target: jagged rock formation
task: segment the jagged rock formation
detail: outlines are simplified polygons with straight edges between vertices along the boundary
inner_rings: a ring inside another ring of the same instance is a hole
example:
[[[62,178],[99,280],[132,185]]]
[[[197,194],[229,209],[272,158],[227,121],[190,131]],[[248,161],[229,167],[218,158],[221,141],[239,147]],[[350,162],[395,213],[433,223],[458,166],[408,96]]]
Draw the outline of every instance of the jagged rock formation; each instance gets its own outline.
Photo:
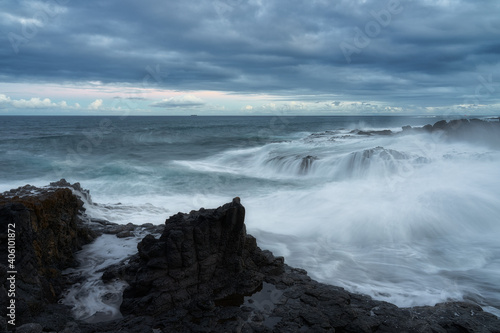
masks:
[[[147,235],[138,246],[138,254],[127,267],[108,271],[108,278],[115,278],[121,274],[131,285],[124,293],[122,312],[127,316],[120,324],[131,332],[145,331],[149,327],[159,327],[165,332],[299,332],[500,332],[500,321],[494,316],[484,312],[476,305],[456,302],[438,305],[434,307],[421,307],[402,309],[392,304],[373,300],[367,296],[350,293],[341,288],[319,283],[309,278],[306,271],[289,267],[283,263],[283,258],[275,258],[270,252],[259,249],[254,238],[246,234],[244,222],[244,208],[236,197],[232,202],[216,209],[193,211],[189,214],[176,214],[166,221],[164,231],[159,240]],[[146,324],[137,324],[137,315],[150,319]],[[130,327],[129,320],[136,323],[135,329]]]
[[[121,332],[401,332],[500,332],[500,320],[492,314],[483,312],[479,306],[461,302],[445,303],[430,307],[399,308],[392,304],[373,300],[367,296],[350,293],[341,288],[316,282],[307,276],[307,272],[287,266],[282,259],[258,248],[255,238],[247,234],[244,222],[245,210],[238,198],[216,209],[202,209],[186,214],[178,213],[167,220],[162,235],[158,238],[148,235],[138,245],[138,252],[129,262],[107,269],[102,280],[124,279],[130,284],[123,296],[122,310],[124,317],[113,321],[90,324],[79,321],[69,321],[67,309],[63,305],[51,304],[66,282],[59,278],[60,270],[74,263],[73,252],[92,237],[92,232],[82,227],[77,218],[82,202],[67,189],[41,189],[30,188],[27,196],[4,195],[0,196],[0,237],[5,238],[4,225],[12,222],[19,223],[18,236],[19,247],[18,278],[20,282],[18,299],[26,308],[18,312],[19,324],[31,322],[30,326],[18,327],[19,331],[42,332]],[[0,290],[0,303],[5,301],[5,285]],[[51,309],[37,315],[36,309],[45,306]],[[6,255],[2,244],[1,255]]]
[[[449,139],[485,144],[496,148],[500,148],[500,121],[485,121],[478,119],[459,119],[450,121],[442,120],[437,122],[432,125],[429,124],[422,127],[402,126],[403,134],[415,132],[425,132],[443,134]]]
[[[257,289],[262,283],[266,273],[278,271],[283,268],[283,258],[274,258],[271,253],[258,250],[255,238],[246,234],[244,222],[245,210],[237,197],[232,202],[216,209],[204,209],[188,214],[179,213],[166,220],[163,235],[158,240],[149,234],[138,245],[138,254],[127,268],[125,278],[129,285],[123,296],[122,313],[127,314],[157,315],[170,309],[194,306],[197,301],[206,302],[215,301],[233,294],[248,294]]]
[[[42,189],[28,185],[0,195],[0,252],[3,259],[7,258],[7,244],[8,226],[15,231],[15,261],[12,267],[7,267],[4,259],[0,263],[0,308],[5,309],[7,305],[7,271],[17,271],[15,280],[16,288],[16,300],[17,324],[27,322],[46,308],[48,304],[57,303],[59,296],[65,287],[65,280],[61,273],[66,268],[78,265],[74,258],[74,253],[94,238],[94,234],[82,225],[79,216],[82,209],[82,201],[67,188],[58,188],[56,183],[53,187]]]

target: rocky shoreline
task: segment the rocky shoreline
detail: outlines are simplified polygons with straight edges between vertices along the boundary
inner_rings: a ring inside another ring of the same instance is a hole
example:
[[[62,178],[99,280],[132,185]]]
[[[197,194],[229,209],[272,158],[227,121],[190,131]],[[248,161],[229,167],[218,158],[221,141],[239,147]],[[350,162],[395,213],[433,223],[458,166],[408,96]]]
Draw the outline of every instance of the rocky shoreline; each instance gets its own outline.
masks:
[[[244,207],[238,198],[216,209],[206,209],[173,215],[162,225],[120,225],[86,216],[82,199],[91,203],[90,194],[78,185],[61,180],[41,189],[29,185],[0,194],[0,257],[6,258],[15,253],[13,262],[2,259],[0,263],[0,306],[6,315],[0,316],[0,332],[36,333],[47,332],[69,333],[112,332],[424,332],[500,332],[500,319],[472,303],[451,302],[428,306],[403,308],[312,280],[305,271],[285,265],[284,259],[259,248],[254,237],[246,233]],[[81,248],[105,234],[113,235],[118,243],[139,233],[147,234],[138,244],[136,253],[129,258],[104,269],[100,278],[105,285],[122,280],[127,286],[120,298],[121,318],[106,321],[92,322],[74,319],[69,306],[60,303],[64,291],[85,277],[63,273],[79,265],[76,255]],[[483,140],[499,133],[500,122],[487,122],[472,120],[448,121],[418,128],[404,127],[398,135],[414,132],[440,133],[451,139]],[[385,131],[365,131],[356,135],[394,135]],[[9,309],[14,300],[14,310]]]
[[[309,277],[305,271],[284,265],[284,259],[259,248],[255,238],[247,234],[244,222],[245,210],[238,198],[216,209],[202,209],[185,214],[179,213],[169,218],[164,226],[142,225],[116,225],[108,222],[85,219],[82,200],[74,193],[88,194],[76,184],[72,185],[63,180],[45,188],[23,187],[0,195],[0,220],[1,256],[7,258],[7,224],[16,224],[16,326],[8,325],[9,316],[0,318],[0,331],[35,332],[227,332],[500,332],[500,320],[495,316],[485,312],[477,305],[461,302],[442,303],[435,306],[403,308],[362,295],[350,293],[341,288],[316,282]],[[138,245],[138,251],[129,261],[108,268],[101,278],[107,282],[122,278],[128,283],[121,306],[122,318],[112,321],[89,323],[72,319],[69,307],[58,303],[61,292],[75,282],[61,273],[65,268],[77,266],[74,253],[103,233],[110,233],[123,238],[136,228],[145,228],[152,233],[161,233],[161,237],[145,236]],[[7,268],[2,261],[0,268],[0,306],[5,310],[8,305]]]

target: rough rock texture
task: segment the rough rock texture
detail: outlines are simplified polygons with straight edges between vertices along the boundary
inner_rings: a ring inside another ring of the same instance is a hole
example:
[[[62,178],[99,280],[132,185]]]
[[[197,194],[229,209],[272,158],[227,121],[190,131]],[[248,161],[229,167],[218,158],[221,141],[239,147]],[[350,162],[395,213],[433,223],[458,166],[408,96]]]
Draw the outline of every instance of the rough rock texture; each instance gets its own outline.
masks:
[[[491,119],[492,121],[486,121],[478,119],[459,119],[449,121],[443,120],[439,121],[432,125],[429,124],[422,127],[403,126],[403,133],[407,133],[423,131],[424,132],[436,133],[439,135],[445,135],[445,137],[451,140],[458,140],[488,145],[496,148],[500,148],[500,121],[493,121],[496,119]]]
[[[159,240],[147,235],[138,246],[139,253],[128,266],[120,269],[114,268],[108,272],[108,279],[124,276],[131,286],[124,292],[122,308],[125,318],[118,322],[102,323],[100,327],[104,331],[119,327],[130,332],[147,332],[152,328],[166,332],[500,332],[500,320],[493,315],[484,312],[476,305],[458,302],[439,304],[434,307],[419,307],[403,309],[389,303],[373,300],[368,296],[353,294],[341,288],[319,283],[309,278],[304,270],[292,268],[284,264],[282,258],[276,258],[269,252],[258,249],[254,238],[245,234],[244,209],[238,198],[218,209],[194,211],[189,214],[178,213],[166,221],[164,231]]]
[[[16,299],[17,325],[25,323],[45,309],[47,304],[56,303],[60,294],[65,286],[65,280],[60,272],[66,268],[77,265],[74,258],[75,251],[79,250],[83,244],[90,242],[93,238],[93,233],[82,226],[79,216],[82,209],[82,201],[72,193],[71,189],[52,187],[43,190],[28,185],[0,195],[0,251],[2,258],[0,265],[0,308],[5,309],[8,300],[7,289],[7,271],[17,271],[15,280],[16,286]],[[8,228],[15,231],[15,260],[14,267],[8,267],[5,258],[7,258]]]
[[[23,291],[30,287],[34,294],[20,293],[17,299],[27,305],[23,313],[18,312],[18,331],[55,332],[63,333],[76,332],[138,332],[361,332],[500,332],[500,320],[492,314],[486,313],[477,305],[459,302],[439,304],[433,307],[399,308],[392,304],[373,300],[367,296],[350,293],[341,288],[316,282],[307,276],[307,272],[287,266],[282,259],[274,257],[271,252],[261,250],[252,236],[246,234],[244,219],[245,211],[238,198],[216,209],[202,209],[186,214],[179,213],[168,219],[159,238],[148,235],[138,245],[138,252],[129,262],[109,268],[102,276],[105,281],[121,278],[129,282],[129,286],[124,293],[122,306],[123,318],[111,321],[92,324],[70,319],[65,306],[50,303],[65,284],[61,278],[48,279],[46,275],[73,264],[72,254],[91,234],[82,230],[76,218],[81,205],[78,198],[65,189],[50,189],[29,197],[2,196],[0,202],[0,225],[14,221],[20,224],[18,237],[21,254],[18,269]],[[132,225],[126,226],[119,232],[115,225],[102,221],[96,224],[101,233],[106,228],[117,234],[131,229]],[[37,317],[36,312],[28,306],[32,301],[46,310]],[[33,267],[36,274],[22,273],[26,267]],[[32,266],[22,266],[20,262],[27,262]]]
[[[282,271],[283,258],[275,259],[270,252],[257,251],[256,239],[247,235],[244,223],[245,209],[240,203],[239,198],[235,198],[232,202],[216,209],[194,211],[189,214],[178,213],[167,220],[162,236],[157,239],[150,235],[145,237],[138,245],[138,255],[131,263],[126,272],[126,279],[129,284],[123,295],[124,299],[121,309],[124,314],[143,314],[156,315],[170,309],[190,306],[199,301],[211,301],[221,299],[232,294],[247,294],[255,290],[262,284],[265,273]]]

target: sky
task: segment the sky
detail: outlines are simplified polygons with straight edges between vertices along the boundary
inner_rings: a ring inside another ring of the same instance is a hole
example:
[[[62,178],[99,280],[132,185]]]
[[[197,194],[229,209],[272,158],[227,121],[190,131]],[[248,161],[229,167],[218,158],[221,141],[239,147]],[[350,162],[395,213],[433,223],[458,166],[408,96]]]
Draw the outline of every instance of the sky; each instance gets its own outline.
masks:
[[[496,0],[265,0],[178,0],[174,1],[134,0],[0,0],[0,115],[301,115],[500,115],[500,1]]]

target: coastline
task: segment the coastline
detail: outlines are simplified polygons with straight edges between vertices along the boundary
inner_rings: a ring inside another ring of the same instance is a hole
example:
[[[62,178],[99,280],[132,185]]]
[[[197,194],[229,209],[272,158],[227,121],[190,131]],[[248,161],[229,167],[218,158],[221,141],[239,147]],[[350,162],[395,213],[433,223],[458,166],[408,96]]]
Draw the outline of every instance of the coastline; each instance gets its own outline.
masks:
[[[185,214],[179,213],[167,220],[165,226],[141,225],[118,225],[104,221],[94,220],[84,214],[83,202],[76,194],[90,198],[90,194],[77,184],[70,184],[63,180],[44,188],[26,186],[0,195],[0,234],[6,235],[7,224],[16,223],[16,326],[1,322],[0,330],[20,331],[32,327],[32,332],[52,331],[57,332],[112,332],[117,331],[140,332],[201,331],[276,332],[307,331],[323,332],[500,332],[500,320],[472,303],[456,302],[409,308],[399,308],[387,302],[376,301],[367,296],[351,293],[341,288],[316,282],[308,276],[306,271],[287,266],[282,258],[260,249],[255,238],[247,234],[244,222],[245,211],[238,198],[217,209],[203,209]],[[129,237],[138,229],[162,236],[145,236],[138,246],[138,251],[127,262],[123,261],[104,270],[101,278],[104,282],[124,280],[128,283],[121,309],[123,318],[93,323],[72,319],[69,307],[58,303],[63,292],[78,281],[62,274],[65,269],[78,266],[74,255],[84,245],[104,234],[117,235],[117,240]],[[3,292],[9,290],[6,268],[1,269]],[[1,304],[4,309],[9,300],[8,295],[1,294]],[[3,257],[7,257],[7,249],[2,245],[1,252]],[[197,235],[193,233],[196,228],[206,231]],[[200,235],[212,235],[210,239],[205,239]]]

